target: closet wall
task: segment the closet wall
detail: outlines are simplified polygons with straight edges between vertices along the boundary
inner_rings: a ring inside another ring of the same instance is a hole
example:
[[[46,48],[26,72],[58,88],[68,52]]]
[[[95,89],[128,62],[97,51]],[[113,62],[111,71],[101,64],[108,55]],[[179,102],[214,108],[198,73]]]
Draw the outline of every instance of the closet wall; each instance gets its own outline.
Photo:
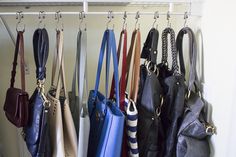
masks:
[[[7,120],[2,109],[4,103],[6,91],[10,83],[10,77],[14,52],[14,46],[7,32],[0,23],[0,88],[1,86],[0,95],[0,148],[4,157],[26,157],[27,152],[25,146],[25,145],[20,136],[20,130],[18,130],[9,122]],[[94,84],[97,67],[98,56],[99,52],[102,35],[106,27],[107,18],[103,15],[96,16],[92,15],[86,17],[85,22],[87,23],[88,41],[88,69],[89,89],[94,88]],[[79,25],[79,20],[78,16],[72,15],[62,15],[62,19],[64,24],[64,49],[65,55],[66,81],[67,89],[71,90],[72,71],[73,73],[76,47],[76,38]],[[23,20],[26,26],[26,29],[24,34],[25,48],[25,58],[29,72],[26,76],[27,88],[28,93],[31,95],[35,87],[36,82],[35,75],[35,65],[33,57],[33,53],[32,38],[34,30],[38,27],[38,16],[26,15]],[[158,6],[93,6],[89,7],[89,11],[106,11],[110,10],[115,11],[153,11],[168,12],[168,5],[160,5]],[[54,16],[46,16],[45,23],[49,34],[50,42],[50,47],[49,56],[47,64],[47,69],[46,92],[50,86],[51,69],[52,61],[52,56],[55,46],[55,23]],[[47,11],[81,11],[82,7],[68,7],[64,6],[53,7],[30,7],[28,10],[23,7],[0,7],[0,12],[8,11],[38,11],[42,10]],[[154,21],[153,16],[147,15],[141,15],[140,20],[139,18],[141,33],[141,42],[144,43],[146,37]],[[170,22],[176,33],[184,26],[184,20],[182,16],[171,16]],[[116,15],[110,25],[114,24],[117,42],[123,23],[123,16]],[[190,17],[186,24],[196,31],[200,26],[200,18],[196,17]],[[128,39],[130,40],[131,34],[135,25],[135,20],[134,16],[127,16]],[[14,35],[16,35],[15,26],[17,21],[14,16],[8,16],[5,18]],[[158,30],[161,32],[167,25],[166,16],[162,16],[157,20],[158,26]],[[184,12],[189,9],[187,5],[175,5],[172,11],[180,12]],[[159,50],[158,59],[161,59],[161,38],[159,38],[159,44],[158,46]],[[19,69],[17,73],[16,86],[19,86],[20,80]],[[101,81],[100,89],[104,89],[104,81]],[[193,6],[192,11],[200,9],[199,7]]]

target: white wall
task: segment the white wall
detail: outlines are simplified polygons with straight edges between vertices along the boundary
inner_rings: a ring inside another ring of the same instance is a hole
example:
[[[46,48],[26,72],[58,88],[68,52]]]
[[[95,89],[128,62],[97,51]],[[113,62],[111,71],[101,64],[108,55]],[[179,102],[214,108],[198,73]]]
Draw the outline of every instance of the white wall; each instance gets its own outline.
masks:
[[[236,129],[235,122],[235,116],[236,110],[235,106],[236,78],[235,46],[236,40],[235,41],[236,31],[235,12],[236,2],[233,0],[227,0],[223,1],[217,0],[212,1],[210,0],[205,2],[203,15],[202,22],[202,26],[204,38],[205,52],[205,84],[206,98],[212,103],[213,107],[213,119],[217,128],[217,134],[212,138],[215,148],[215,157],[235,157],[236,152],[235,145],[236,137],[235,133]]]

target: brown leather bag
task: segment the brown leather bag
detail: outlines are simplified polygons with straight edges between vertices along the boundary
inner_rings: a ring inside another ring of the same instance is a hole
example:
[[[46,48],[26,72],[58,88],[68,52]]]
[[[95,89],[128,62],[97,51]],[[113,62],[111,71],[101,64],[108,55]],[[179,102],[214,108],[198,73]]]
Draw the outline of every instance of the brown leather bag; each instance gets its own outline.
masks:
[[[23,127],[27,125],[28,119],[28,107],[29,97],[27,92],[25,92],[25,80],[24,61],[24,49],[23,32],[18,30],[17,35],[17,39],[16,43],[14,59],[13,63],[13,67],[11,75],[11,83],[10,87],[7,91],[4,107],[5,112],[6,116],[11,123],[18,127]],[[16,70],[18,53],[20,56],[21,76],[21,83],[22,89],[16,88],[14,86]]]

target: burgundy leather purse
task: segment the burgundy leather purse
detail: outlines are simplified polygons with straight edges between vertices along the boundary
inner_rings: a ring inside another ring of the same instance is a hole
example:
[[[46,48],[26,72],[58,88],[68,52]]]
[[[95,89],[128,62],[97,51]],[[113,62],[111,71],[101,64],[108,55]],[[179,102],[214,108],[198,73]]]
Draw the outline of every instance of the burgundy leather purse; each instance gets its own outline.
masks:
[[[11,75],[11,83],[10,87],[7,91],[4,107],[5,112],[6,116],[11,123],[18,127],[23,127],[27,125],[28,119],[28,109],[29,97],[27,92],[25,92],[25,80],[24,61],[24,49],[23,32],[18,30],[17,35],[17,39],[16,43],[14,59],[13,63],[13,67]],[[16,70],[18,53],[20,56],[21,76],[21,83],[22,89],[16,88],[14,86]]]

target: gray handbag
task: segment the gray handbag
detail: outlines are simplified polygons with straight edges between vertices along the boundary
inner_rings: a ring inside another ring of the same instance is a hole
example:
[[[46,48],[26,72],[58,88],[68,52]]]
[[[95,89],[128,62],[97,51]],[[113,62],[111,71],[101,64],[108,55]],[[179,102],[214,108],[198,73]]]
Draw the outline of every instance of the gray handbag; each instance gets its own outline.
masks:
[[[207,106],[202,96],[202,90],[201,83],[198,78],[196,70],[196,63],[197,55],[196,42],[193,31],[189,28],[185,26],[179,33],[177,37],[177,49],[180,56],[181,68],[184,68],[183,58],[182,51],[182,43],[184,34],[188,34],[189,39],[190,65],[189,80],[187,86],[188,90],[185,102],[186,107],[184,117],[180,128],[178,134],[177,140],[176,157],[210,157],[210,148],[208,138],[215,133],[215,128],[207,122],[206,114],[203,109]]]

